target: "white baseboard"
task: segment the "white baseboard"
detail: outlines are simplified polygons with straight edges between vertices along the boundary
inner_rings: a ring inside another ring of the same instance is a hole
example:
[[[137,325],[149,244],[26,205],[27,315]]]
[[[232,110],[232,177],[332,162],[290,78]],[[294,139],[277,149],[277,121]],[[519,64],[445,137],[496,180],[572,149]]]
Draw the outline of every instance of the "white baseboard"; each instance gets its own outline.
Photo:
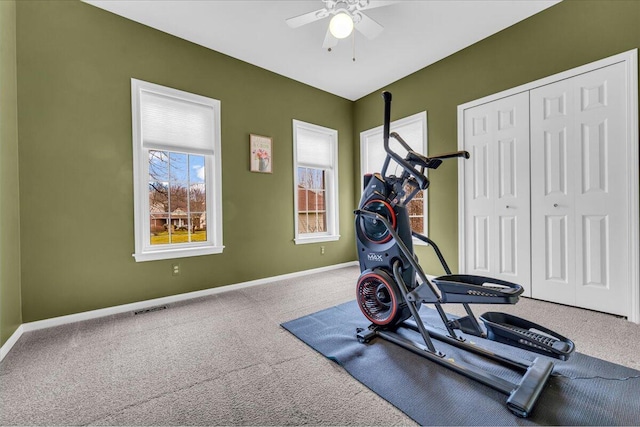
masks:
[[[93,319],[150,308],[162,305],[174,303],[234,290],[271,283],[277,281],[300,277],[358,265],[357,261],[350,262],[291,273],[208,289],[137,302],[84,312],[21,324],[11,337],[0,349],[0,362],[4,358],[23,333]]]
[[[24,331],[23,325],[20,325],[16,330],[0,349],[0,360],[1,362],[15,344],[22,335]]]

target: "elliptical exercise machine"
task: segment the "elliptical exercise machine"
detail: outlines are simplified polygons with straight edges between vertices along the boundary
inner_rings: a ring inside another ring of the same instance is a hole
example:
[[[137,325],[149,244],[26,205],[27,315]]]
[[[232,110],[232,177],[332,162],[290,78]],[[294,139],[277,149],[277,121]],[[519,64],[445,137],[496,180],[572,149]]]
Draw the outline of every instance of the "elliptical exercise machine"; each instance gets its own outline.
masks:
[[[520,285],[488,277],[452,274],[440,250],[430,238],[411,230],[407,205],[419,191],[427,189],[429,182],[424,169],[436,169],[445,159],[470,157],[468,152],[462,151],[431,157],[426,157],[416,152],[396,133],[390,133],[391,93],[384,92],[384,121],[383,132],[384,148],[387,154],[381,172],[365,175],[363,193],[356,214],[356,236],[361,274],[357,283],[357,302],[364,316],[372,323],[368,328],[356,331],[359,342],[368,343],[377,337],[387,340],[454,371],[499,391],[508,396],[506,403],[509,410],[519,417],[529,416],[555,365],[549,359],[536,357],[532,362],[518,357],[499,354],[472,343],[456,333],[456,329],[466,334],[493,340],[565,361],[574,350],[573,341],[542,326],[518,317],[498,312],[489,312],[482,315],[483,328],[474,315],[469,304],[516,304],[523,289]],[[435,339],[493,360],[523,373],[519,382],[513,383],[473,365],[449,359],[434,346]],[[430,281],[419,264],[413,250],[413,237],[427,243],[435,252],[446,274]],[[421,304],[433,304],[446,329],[446,334],[426,326],[418,313]],[[446,303],[460,303],[468,315],[458,318],[449,318],[441,306]],[[409,328],[419,333],[424,343],[413,342],[398,332],[399,328]],[[389,141],[391,136],[408,152],[404,158],[390,148]],[[402,168],[400,176],[386,175],[392,160]]]

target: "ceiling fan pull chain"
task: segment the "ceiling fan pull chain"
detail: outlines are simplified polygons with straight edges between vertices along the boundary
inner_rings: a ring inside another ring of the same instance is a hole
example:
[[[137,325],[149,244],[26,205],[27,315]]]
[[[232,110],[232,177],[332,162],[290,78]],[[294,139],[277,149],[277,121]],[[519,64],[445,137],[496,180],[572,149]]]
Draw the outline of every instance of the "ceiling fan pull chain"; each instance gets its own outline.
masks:
[[[356,61],[355,46],[355,30],[352,34],[352,46],[353,52],[352,59],[354,63]]]

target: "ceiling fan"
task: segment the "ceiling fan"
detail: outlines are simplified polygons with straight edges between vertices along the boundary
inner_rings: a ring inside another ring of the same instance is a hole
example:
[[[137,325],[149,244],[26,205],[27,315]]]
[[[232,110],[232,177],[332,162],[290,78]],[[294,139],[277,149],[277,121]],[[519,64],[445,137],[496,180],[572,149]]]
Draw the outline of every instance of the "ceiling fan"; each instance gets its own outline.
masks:
[[[324,8],[287,19],[286,22],[291,28],[295,28],[332,16],[324,39],[323,48],[330,49],[338,44],[339,39],[348,37],[352,33],[353,27],[369,39],[375,38],[383,31],[384,27],[361,11],[391,4],[393,1],[349,0],[322,0],[325,4]]]

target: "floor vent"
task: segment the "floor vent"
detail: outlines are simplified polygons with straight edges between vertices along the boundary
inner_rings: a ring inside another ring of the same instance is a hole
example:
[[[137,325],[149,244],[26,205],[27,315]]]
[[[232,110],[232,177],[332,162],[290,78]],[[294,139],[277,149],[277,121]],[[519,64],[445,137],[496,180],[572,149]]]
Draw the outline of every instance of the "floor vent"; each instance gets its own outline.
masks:
[[[134,315],[146,314],[147,313],[159,311],[167,309],[167,306],[157,306],[151,308],[139,310],[134,312]]]

